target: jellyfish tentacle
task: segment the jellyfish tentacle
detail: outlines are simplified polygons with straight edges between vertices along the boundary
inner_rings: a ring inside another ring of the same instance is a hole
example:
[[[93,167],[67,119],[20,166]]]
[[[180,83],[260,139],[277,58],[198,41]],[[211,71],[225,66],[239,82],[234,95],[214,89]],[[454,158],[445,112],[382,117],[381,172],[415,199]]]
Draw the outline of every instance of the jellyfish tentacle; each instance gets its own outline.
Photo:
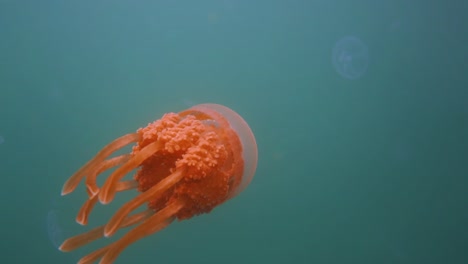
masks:
[[[128,180],[126,181],[122,181],[117,183],[116,187],[116,191],[119,192],[134,189],[138,188],[139,184],[138,181],[134,180]]]
[[[154,154],[162,148],[162,144],[157,141],[148,145],[139,152],[131,157],[128,161],[114,171],[105,182],[101,189],[99,193],[99,199],[102,204],[106,204],[110,203],[113,199],[115,195],[117,182],[132,170],[138,167],[141,163]]]
[[[113,263],[120,253],[127,247],[131,244],[136,241],[159,231],[163,229],[169,225],[176,217],[174,216],[184,205],[183,201],[179,200],[170,204],[153,215],[121,237],[121,238],[113,243],[102,258],[99,264],[108,264]]]
[[[96,178],[103,172],[113,167],[115,167],[123,164],[129,160],[131,156],[130,154],[125,154],[115,157],[111,158],[102,162],[98,168],[94,171],[89,173],[86,178],[86,184],[89,197],[93,197],[99,193],[99,189],[96,183]]]
[[[87,225],[89,215],[92,210],[97,202],[98,202],[98,197],[99,196],[95,195],[93,196],[89,196],[91,197],[87,200],[85,202],[80,209],[78,213],[76,218],[76,222],[81,225]],[[138,182],[134,180],[128,180],[126,181],[118,182],[117,186],[116,187],[118,192],[134,189],[138,187]]]
[[[76,222],[81,225],[87,225],[90,212],[91,212],[95,205],[98,201],[98,197],[96,196],[95,196],[91,198],[85,201],[85,202],[80,209],[76,217]]]
[[[85,233],[74,236],[65,240],[59,248],[61,251],[68,252],[74,250],[87,244],[95,240],[103,237],[103,232],[105,227],[106,226],[102,225],[91,230]],[[147,210],[137,213],[127,217],[121,224],[121,229],[138,223],[148,218],[155,213],[152,211],[154,210],[148,209]]]
[[[96,155],[95,157],[88,162],[83,166],[74,174],[67,180],[62,189],[62,195],[68,194],[74,191],[80,182],[83,178],[85,176],[110,155],[114,152],[122,148],[131,143],[136,142],[140,139],[140,135],[137,133],[131,133],[116,139],[107,145],[100,151]]]
[[[118,229],[122,222],[129,213],[137,208],[146,202],[157,199],[167,190],[173,186],[177,183],[184,177],[185,169],[183,166],[174,172],[146,191],[140,194],[136,197],[119,208],[119,210],[114,214],[105,227],[104,234],[107,238],[108,237],[112,236]]]
[[[106,246],[95,251],[85,256],[78,261],[77,264],[91,264],[93,263],[104,256],[109,249],[112,244],[107,246]]]
[[[76,249],[98,239],[103,236],[102,235],[102,227],[97,227],[85,233],[69,238],[63,242],[59,249],[64,252],[68,252]]]

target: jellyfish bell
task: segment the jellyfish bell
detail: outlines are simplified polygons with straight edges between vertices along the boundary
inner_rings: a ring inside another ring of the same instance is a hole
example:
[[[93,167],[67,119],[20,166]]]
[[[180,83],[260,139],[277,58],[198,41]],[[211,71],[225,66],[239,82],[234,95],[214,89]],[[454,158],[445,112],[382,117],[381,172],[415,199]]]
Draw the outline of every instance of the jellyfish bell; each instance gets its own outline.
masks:
[[[82,180],[85,181],[88,198],[79,211],[76,220],[86,226],[91,211],[97,202],[104,204],[112,202],[116,194],[125,190],[138,189],[141,193],[118,209],[106,224],[90,231],[67,239],[59,248],[63,251],[71,251],[104,236],[111,237],[121,228],[136,225],[133,229],[111,244],[97,250],[81,259],[80,263],[88,263],[100,259],[102,263],[112,263],[125,248],[137,240],[163,229],[176,219],[181,220],[188,219],[199,214],[208,213],[216,207],[239,194],[249,185],[255,173],[258,153],[255,138],[250,128],[243,118],[232,110],[224,106],[215,104],[200,104],[178,113],[167,113],[163,117],[132,133],[120,137],[106,146],[92,159],[67,180],[62,190],[63,195],[73,192]],[[101,173],[116,166],[102,186],[98,186],[96,180]],[[130,144],[134,144],[131,153],[110,157],[113,153]],[[137,168],[133,180],[123,180],[124,176]],[[148,210],[133,214],[131,213],[143,204],[147,204]]]
[[[63,238],[63,231],[59,223],[58,216],[58,212],[54,209],[52,209],[47,212],[46,219],[47,234],[50,242],[51,242],[54,247],[54,248],[58,249],[64,239]]]
[[[367,71],[369,63],[369,54],[367,46],[362,40],[357,37],[353,36],[345,36],[336,42],[332,52],[332,63],[336,71],[343,77],[347,79],[354,80],[361,78]]]
[[[221,125],[229,126],[233,129],[239,138],[242,146],[242,154],[244,165],[243,163],[244,168],[239,186],[230,194],[229,198],[233,198],[245,189],[250,183],[255,173],[258,159],[258,152],[255,138],[247,123],[236,113],[230,109],[224,106],[215,104],[207,104],[203,105],[199,105],[191,108],[203,112],[211,112],[212,116],[219,115],[216,120],[223,120],[222,116],[228,122]]]
[[[57,198],[52,198],[48,210],[45,216],[45,223],[47,235],[49,240],[51,244],[55,249],[59,249],[59,247],[65,239],[68,234],[69,236],[69,230],[70,226],[66,223],[65,218],[63,214],[64,208],[64,204]]]

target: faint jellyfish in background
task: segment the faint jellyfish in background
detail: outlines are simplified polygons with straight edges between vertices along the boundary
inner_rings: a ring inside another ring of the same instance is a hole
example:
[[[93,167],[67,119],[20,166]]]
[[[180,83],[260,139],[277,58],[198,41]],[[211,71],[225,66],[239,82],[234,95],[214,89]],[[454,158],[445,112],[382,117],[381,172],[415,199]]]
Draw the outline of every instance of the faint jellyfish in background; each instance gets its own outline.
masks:
[[[0,136],[0,145],[4,143],[5,141],[4,137],[1,135]]]
[[[60,224],[59,211],[58,205],[56,201],[52,201],[52,208],[47,212],[46,219],[46,229],[48,237],[49,240],[57,250],[66,237],[64,230]]]
[[[55,248],[59,249],[58,248],[61,244],[63,237],[63,231],[59,225],[58,222],[58,218],[57,213],[56,211],[52,209],[47,214],[47,230],[49,239]]]
[[[369,54],[367,46],[358,38],[354,36],[346,36],[341,39],[337,41],[333,49],[332,56],[332,61],[333,65],[338,73],[344,78],[353,80],[362,77],[366,72],[368,67],[369,61]]]

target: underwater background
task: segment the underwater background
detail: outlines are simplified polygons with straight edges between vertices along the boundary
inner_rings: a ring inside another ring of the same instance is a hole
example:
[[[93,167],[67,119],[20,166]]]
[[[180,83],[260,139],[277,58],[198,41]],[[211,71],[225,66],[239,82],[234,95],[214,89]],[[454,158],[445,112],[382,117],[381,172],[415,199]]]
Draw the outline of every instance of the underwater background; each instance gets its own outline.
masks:
[[[133,244],[121,254],[115,263],[425,263],[468,264],[468,28],[468,4],[464,1],[324,1],[169,0],[121,1],[0,0],[0,173],[3,187],[0,193],[1,217],[1,263],[76,263],[80,257],[108,243],[108,239],[102,239],[70,253],[62,253],[57,248],[64,239],[105,223],[119,205],[135,196],[135,190],[122,194],[109,206],[96,205],[87,227],[79,226],[74,219],[85,198],[83,183],[74,194],[59,196],[63,183],[107,143],[124,134],[132,132],[168,112],[177,112],[200,103],[218,103],[232,108],[248,122],[256,137],[259,153],[257,172],[249,187],[237,197],[214,209],[211,213],[173,224],[168,228]]]

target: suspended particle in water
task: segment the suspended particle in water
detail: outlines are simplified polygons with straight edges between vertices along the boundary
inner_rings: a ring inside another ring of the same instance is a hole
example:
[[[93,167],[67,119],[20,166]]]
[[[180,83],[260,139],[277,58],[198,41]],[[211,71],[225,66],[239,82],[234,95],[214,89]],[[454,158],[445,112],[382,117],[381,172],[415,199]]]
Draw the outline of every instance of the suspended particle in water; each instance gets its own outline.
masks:
[[[352,80],[357,79],[363,76],[366,72],[368,67],[369,61],[369,54],[368,50],[367,45],[358,38],[354,36],[346,36],[341,39],[337,41],[333,49],[332,54],[332,62],[335,69],[342,77]]]

